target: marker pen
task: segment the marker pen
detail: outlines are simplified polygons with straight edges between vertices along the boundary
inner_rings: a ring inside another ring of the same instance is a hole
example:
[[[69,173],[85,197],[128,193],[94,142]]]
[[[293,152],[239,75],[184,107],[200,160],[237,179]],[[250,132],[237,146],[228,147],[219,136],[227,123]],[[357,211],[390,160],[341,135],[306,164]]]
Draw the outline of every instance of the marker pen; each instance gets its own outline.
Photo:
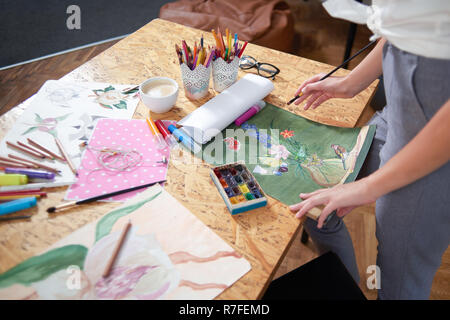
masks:
[[[155,137],[157,141],[158,145],[157,149],[163,149],[167,146],[164,140],[162,135],[159,131],[152,119],[149,117],[147,118],[146,119],[147,123],[149,126],[152,133]]]
[[[202,150],[200,146],[195,143],[193,139],[180,130],[175,127],[177,126],[173,125],[169,125],[168,128],[169,132],[170,132],[182,143],[190,150],[194,152],[195,154],[201,151]]]
[[[25,169],[13,168],[6,168],[5,167],[4,172],[8,174],[18,174],[25,175],[29,178],[34,179],[43,179],[52,180],[55,178],[55,174],[51,172],[47,172],[30,170]]]
[[[28,180],[28,178],[26,175],[20,174],[0,174],[0,186],[18,185],[22,185],[27,184]]]
[[[174,149],[179,147],[178,142],[168,130],[165,126],[164,123],[160,120],[156,120],[155,123],[156,126],[164,137],[165,141],[170,148],[170,149]]]
[[[29,208],[36,206],[37,202],[36,197],[26,197],[28,198],[24,198],[7,202],[2,204],[0,204],[0,215],[3,215],[15,212]]]
[[[259,101],[259,102],[251,107],[244,113],[235,120],[235,125],[238,126],[242,125],[244,122],[248,120],[261,110],[261,109],[265,107],[266,103],[263,101]]]

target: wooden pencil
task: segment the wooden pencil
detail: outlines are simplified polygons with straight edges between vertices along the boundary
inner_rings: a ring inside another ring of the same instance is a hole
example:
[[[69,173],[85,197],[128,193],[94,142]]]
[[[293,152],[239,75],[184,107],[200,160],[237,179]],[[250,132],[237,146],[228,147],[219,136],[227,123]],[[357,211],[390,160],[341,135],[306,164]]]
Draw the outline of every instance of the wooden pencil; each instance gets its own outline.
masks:
[[[16,159],[25,162],[30,163],[38,167],[46,170],[49,171],[53,172],[57,174],[60,174],[60,171],[58,170],[47,166],[33,161],[10,154],[8,154],[8,158],[9,157],[13,159]]]
[[[127,224],[124,227],[121,233],[118,241],[110,258],[102,275],[104,278],[109,276],[110,273],[113,265],[115,261],[122,246],[126,236],[129,230],[132,225],[130,219]]]
[[[62,157],[42,146],[36,142],[29,138],[27,138],[28,143],[38,149],[46,153],[55,158],[64,162],[65,162],[65,159]]]
[[[66,152],[62,144],[59,139],[55,137],[55,141],[61,153],[67,162],[72,172],[77,176],[78,174],[76,169],[70,158]]]
[[[30,167],[28,166],[22,165],[17,163],[1,161],[0,159],[0,166],[4,167],[15,168],[23,168],[21,169],[25,168],[25,169]]]
[[[6,144],[10,147],[22,152],[30,156],[41,159],[42,159],[46,158],[41,155],[33,152],[27,149],[15,144],[8,141],[6,141]]]
[[[0,161],[10,163],[14,163],[20,165],[22,165],[28,168],[38,168],[38,166],[28,163],[21,161],[8,158],[0,156]]]
[[[18,145],[27,149],[37,154],[41,155],[41,157],[46,158],[50,160],[54,160],[54,158],[46,154],[45,154],[39,150],[30,146],[26,145],[26,144],[19,141],[17,141],[17,145]]]

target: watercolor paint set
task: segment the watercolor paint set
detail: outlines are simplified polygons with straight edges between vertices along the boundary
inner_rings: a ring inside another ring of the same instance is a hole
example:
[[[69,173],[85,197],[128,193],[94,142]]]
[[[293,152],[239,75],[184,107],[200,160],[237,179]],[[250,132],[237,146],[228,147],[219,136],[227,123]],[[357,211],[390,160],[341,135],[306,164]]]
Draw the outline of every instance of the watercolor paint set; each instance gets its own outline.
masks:
[[[212,168],[210,175],[231,214],[237,214],[257,208],[265,206],[267,203],[267,199],[259,184],[243,162],[238,162]]]

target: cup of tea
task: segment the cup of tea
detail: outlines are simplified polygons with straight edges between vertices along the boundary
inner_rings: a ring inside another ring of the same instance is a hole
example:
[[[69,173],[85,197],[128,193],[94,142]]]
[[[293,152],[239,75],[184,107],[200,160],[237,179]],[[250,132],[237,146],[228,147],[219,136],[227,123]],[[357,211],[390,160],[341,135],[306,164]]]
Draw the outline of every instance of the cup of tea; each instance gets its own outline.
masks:
[[[139,93],[142,100],[145,105],[153,112],[158,113],[162,113],[167,112],[173,107],[176,102],[178,95],[179,87],[176,81],[172,79],[165,77],[153,77],[143,82],[139,87]]]

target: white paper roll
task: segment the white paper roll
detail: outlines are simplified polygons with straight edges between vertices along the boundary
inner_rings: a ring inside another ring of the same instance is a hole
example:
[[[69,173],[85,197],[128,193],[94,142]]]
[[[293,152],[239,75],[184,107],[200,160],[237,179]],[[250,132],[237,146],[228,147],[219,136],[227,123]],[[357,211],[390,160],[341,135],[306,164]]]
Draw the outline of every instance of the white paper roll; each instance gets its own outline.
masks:
[[[253,74],[248,74],[239,80],[221,93],[187,116],[178,122],[179,125],[183,126],[183,130],[193,138],[198,143],[203,144],[209,141],[219,132],[223,130],[258,101],[263,99],[274,89],[274,85],[269,79]]]

